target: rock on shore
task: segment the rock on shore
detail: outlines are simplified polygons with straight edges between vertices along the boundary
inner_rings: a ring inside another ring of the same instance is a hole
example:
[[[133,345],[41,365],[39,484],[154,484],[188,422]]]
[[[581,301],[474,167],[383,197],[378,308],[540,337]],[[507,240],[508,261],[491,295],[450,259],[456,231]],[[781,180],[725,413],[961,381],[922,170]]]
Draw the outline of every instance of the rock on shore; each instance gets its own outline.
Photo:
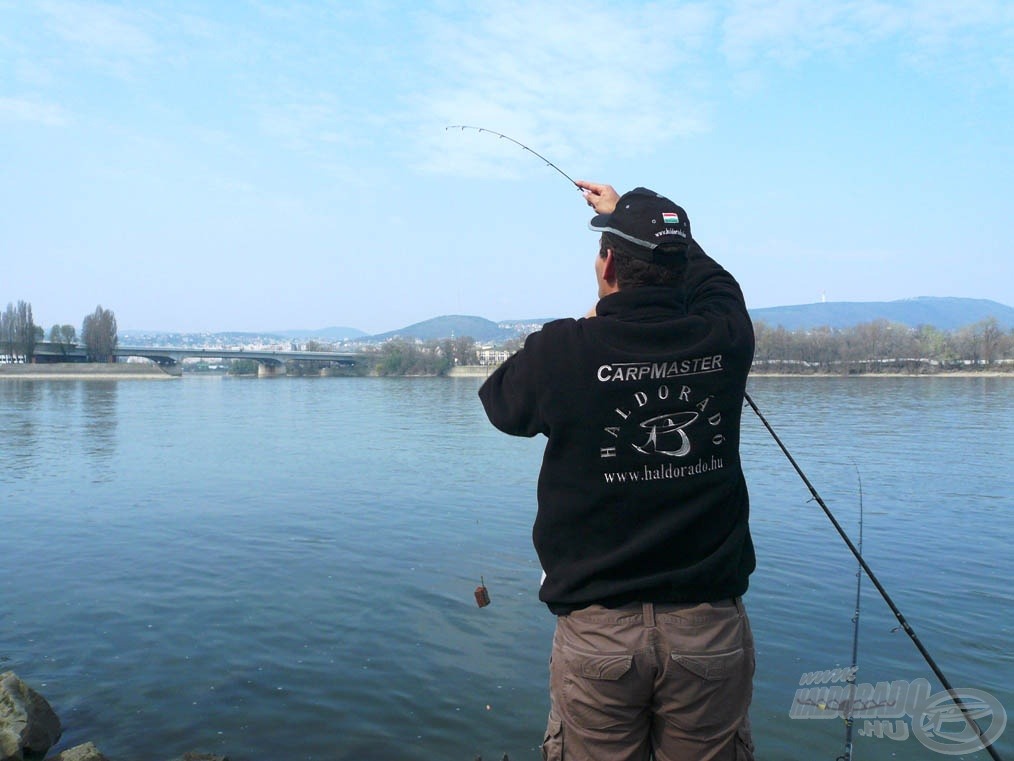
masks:
[[[109,761],[96,747],[93,743],[89,742],[64,751],[52,757],[47,761]]]
[[[68,749],[47,758],[48,750],[59,741],[62,731],[60,720],[47,701],[12,672],[0,673],[0,761],[97,761],[110,761],[90,742]],[[226,756],[188,752],[171,761],[230,761]]]
[[[42,759],[51,746],[59,740],[62,730],[59,719],[47,701],[12,672],[4,672],[0,677],[0,761],[24,761],[37,758]]]

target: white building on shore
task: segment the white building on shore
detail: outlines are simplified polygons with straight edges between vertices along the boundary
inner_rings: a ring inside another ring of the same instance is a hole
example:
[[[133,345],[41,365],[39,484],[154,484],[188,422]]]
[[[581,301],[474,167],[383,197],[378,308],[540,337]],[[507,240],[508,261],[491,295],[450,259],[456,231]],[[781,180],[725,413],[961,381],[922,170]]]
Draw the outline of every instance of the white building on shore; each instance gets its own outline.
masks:
[[[505,349],[498,349],[490,347],[476,347],[476,355],[478,364],[484,366],[494,366],[502,363],[515,352]]]

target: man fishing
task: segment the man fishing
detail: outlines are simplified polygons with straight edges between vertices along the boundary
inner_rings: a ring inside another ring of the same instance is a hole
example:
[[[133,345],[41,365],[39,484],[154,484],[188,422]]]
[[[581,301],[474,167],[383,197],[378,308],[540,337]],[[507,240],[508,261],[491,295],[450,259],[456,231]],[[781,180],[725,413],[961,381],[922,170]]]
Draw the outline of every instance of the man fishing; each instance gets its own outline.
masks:
[[[748,720],[754,665],[753,639],[742,601],[755,560],[748,524],[748,494],[739,459],[740,418],[754,346],[753,328],[738,283],[694,241],[685,211],[670,200],[641,187],[619,196],[610,185],[577,181],[595,215],[589,226],[602,234],[594,267],[599,299],[589,318],[550,321],[490,376],[478,392],[491,423],[507,434],[548,438],[538,485],[538,510],[532,536],[544,573],[539,597],[558,618],[550,665],[550,714],[542,753],[546,759],[635,761],[752,761],[753,749]]]

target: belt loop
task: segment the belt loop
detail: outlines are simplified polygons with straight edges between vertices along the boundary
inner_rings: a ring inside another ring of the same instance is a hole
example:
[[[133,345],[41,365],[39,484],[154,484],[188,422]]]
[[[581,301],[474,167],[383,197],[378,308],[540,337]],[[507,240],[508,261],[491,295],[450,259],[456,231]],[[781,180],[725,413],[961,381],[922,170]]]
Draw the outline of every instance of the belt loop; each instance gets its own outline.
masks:
[[[642,607],[643,623],[646,628],[655,628],[655,619],[653,603],[649,602],[643,602]]]
[[[745,614],[744,606],[742,605],[742,597],[738,596],[732,599],[738,612],[741,617]]]

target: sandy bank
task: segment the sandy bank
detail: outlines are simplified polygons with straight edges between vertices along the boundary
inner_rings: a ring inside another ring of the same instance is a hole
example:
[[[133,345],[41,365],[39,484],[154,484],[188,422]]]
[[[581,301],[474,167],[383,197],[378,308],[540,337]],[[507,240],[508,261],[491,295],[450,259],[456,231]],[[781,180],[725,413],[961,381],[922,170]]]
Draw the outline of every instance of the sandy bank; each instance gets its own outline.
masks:
[[[128,363],[117,364],[103,363],[54,363],[50,364],[0,364],[0,381],[7,380],[166,380],[180,377],[180,372],[167,371],[154,364]]]

